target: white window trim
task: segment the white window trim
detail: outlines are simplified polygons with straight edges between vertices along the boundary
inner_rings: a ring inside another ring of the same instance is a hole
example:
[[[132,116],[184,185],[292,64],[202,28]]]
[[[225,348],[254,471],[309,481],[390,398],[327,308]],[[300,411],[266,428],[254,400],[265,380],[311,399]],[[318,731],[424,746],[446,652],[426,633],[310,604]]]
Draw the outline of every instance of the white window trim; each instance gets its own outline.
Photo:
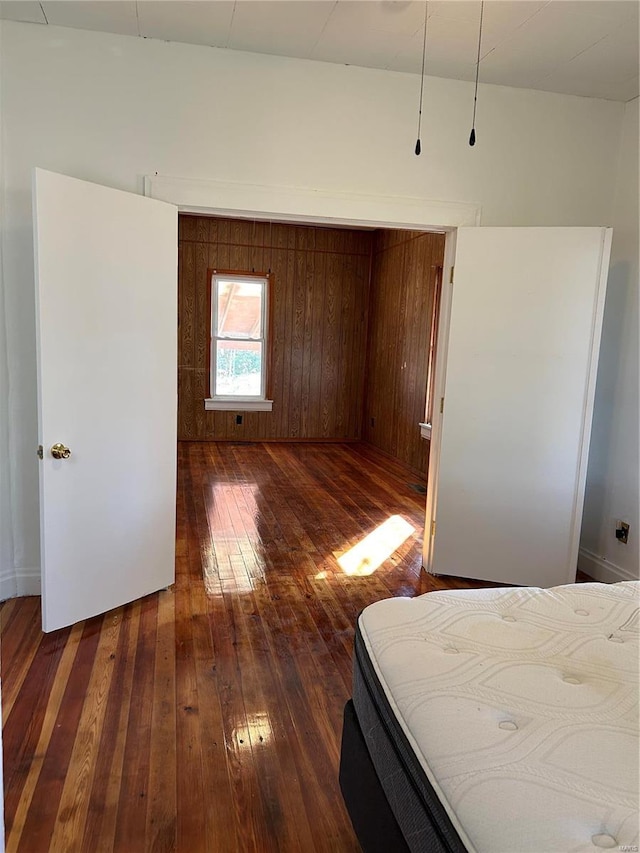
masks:
[[[240,342],[246,340],[260,342],[262,346],[261,379],[262,395],[255,396],[215,395],[205,399],[205,411],[272,411],[273,401],[266,398],[266,390],[269,340],[268,339],[269,328],[268,324],[269,312],[269,274],[264,275],[245,273],[220,273],[214,269],[211,276],[210,286],[211,290],[210,367],[210,389],[215,390],[217,341],[219,337],[215,334],[217,330],[217,315],[218,305],[216,284],[218,280],[245,282],[261,281],[263,285],[261,328],[262,334],[260,338],[237,338]],[[236,338],[228,338],[228,340],[236,340]]]
[[[205,399],[205,410],[210,411],[272,411],[273,400],[250,398],[234,397],[232,398],[209,398]]]

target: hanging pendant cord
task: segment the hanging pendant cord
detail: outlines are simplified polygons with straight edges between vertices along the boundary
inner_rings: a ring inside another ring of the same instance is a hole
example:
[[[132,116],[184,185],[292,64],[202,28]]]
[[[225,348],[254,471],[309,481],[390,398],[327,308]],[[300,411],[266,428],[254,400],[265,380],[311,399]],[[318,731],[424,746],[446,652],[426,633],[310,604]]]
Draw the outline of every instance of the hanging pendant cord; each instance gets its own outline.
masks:
[[[478,84],[479,76],[479,67],[481,52],[481,45],[483,21],[484,0],[481,1],[480,17],[478,47],[475,82],[474,101],[472,125],[472,128],[469,140],[469,145],[474,147],[476,139],[475,127],[477,103]]]
[[[423,39],[422,62],[420,96],[419,106],[418,127],[417,140],[415,148],[415,154],[420,156],[421,150],[421,143],[420,139],[421,133],[421,123],[423,99],[425,64],[426,48],[427,22],[427,18],[428,2],[425,0],[425,9],[424,20]]]

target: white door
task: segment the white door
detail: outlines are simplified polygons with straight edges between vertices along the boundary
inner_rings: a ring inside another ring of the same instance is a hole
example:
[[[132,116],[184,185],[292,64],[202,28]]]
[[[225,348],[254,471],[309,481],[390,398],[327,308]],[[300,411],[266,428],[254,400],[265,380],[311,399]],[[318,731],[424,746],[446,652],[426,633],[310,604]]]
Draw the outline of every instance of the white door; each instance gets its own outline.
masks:
[[[39,464],[43,630],[48,632],[98,614],[169,585],[174,582],[177,383],[177,208],[172,205],[37,169],[34,174],[34,222],[38,355],[39,437],[44,456]],[[70,450],[69,458],[54,459],[56,443]]]
[[[600,228],[459,228],[455,250],[455,273],[449,296],[448,344],[443,341],[439,374],[443,411],[434,417],[425,535],[424,565],[431,573],[475,578],[511,584],[547,587],[575,580],[598,351],[612,231]]]

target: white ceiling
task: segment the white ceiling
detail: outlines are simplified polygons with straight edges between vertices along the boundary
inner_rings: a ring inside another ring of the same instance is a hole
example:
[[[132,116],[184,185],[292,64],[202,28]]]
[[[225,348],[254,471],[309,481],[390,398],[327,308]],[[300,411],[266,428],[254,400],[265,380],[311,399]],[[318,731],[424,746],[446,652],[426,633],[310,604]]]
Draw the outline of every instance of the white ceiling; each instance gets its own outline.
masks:
[[[420,74],[425,0],[236,0],[52,0],[0,2],[0,18],[92,30],[406,72]],[[640,0],[485,0],[480,73],[481,82],[624,101],[638,97],[638,37]],[[481,0],[428,0],[427,75],[466,80],[474,79]]]

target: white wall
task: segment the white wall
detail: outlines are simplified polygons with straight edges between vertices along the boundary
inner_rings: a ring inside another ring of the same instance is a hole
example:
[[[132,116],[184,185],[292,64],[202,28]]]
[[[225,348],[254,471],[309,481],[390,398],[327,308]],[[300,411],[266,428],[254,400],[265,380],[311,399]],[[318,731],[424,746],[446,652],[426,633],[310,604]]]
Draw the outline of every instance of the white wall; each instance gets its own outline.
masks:
[[[581,544],[580,566],[591,575],[603,580],[640,578],[639,446],[640,442],[639,409],[640,364],[639,341],[639,170],[638,165],[639,103],[637,99],[626,105],[621,141],[618,174],[613,213],[614,234],[597,385]],[[630,524],[629,542],[625,545],[615,539],[615,526],[620,519]]]
[[[0,239],[0,591],[4,589],[9,594],[15,594],[15,573],[13,569],[13,556],[11,542],[11,513],[8,468],[8,391],[7,358],[5,328],[6,314],[4,310],[4,296],[2,262],[2,242]],[[3,231],[3,195],[2,142],[3,137],[1,67],[0,68],[0,235]],[[3,761],[0,759],[0,852],[4,853],[5,845]],[[2,722],[0,713],[0,756],[2,756]],[[0,20],[0,47],[1,43],[3,22]]]
[[[5,23],[2,30],[1,61],[5,185],[4,286],[7,332],[6,354],[0,349],[0,379],[6,371],[11,390],[8,416],[13,555],[9,568],[17,568],[20,591],[34,588],[39,563],[34,318],[30,170],[35,165],[131,191],[141,191],[143,175],[157,172],[172,176],[479,203],[486,225],[602,225],[610,223],[623,106],[617,103],[491,86],[480,87],[476,148],[468,147],[473,90],[471,84],[430,78],[426,83],[421,158],[413,154],[419,81],[417,76],[26,24]]]
[[[8,594],[16,594],[13,556],[11,496],[10,484],[9,419],[9,385],[6,331],[8,316],[4,308],[3,263],[2,241],[0,241],[0,592],[4,591]],[[3,69],[0,64],[0,235],[4,230],[4,191],[3,146],[2,79]],[[0,44],[1,44],[3,24],[0,20]]]

